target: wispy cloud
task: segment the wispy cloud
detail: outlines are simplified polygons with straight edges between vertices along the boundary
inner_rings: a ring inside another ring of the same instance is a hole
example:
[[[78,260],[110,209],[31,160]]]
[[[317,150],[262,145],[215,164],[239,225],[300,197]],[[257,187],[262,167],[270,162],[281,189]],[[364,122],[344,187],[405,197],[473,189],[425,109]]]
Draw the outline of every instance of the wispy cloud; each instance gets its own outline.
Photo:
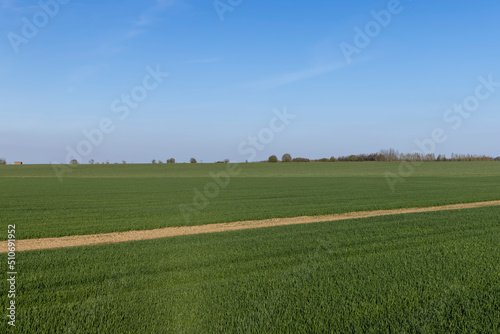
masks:
[[[155,0],[155,4],[151,7],[141,13],[136,21],[134,21],[134,25],[138,27],[142,27],[149,26],[153,24],[158,21],[157,14],[178,3],[181,0]]]
[[[191,64],[202,63],[212,63],[221,61],[222,59],[218,57],[214,57],[210,58],[196,59],[186,61],[185,63]]]
[[[67,82],[67,92],[72,93],[80,86],[85,83],[85,81],[98,75],[100,70],[100,66],[96,65],[84,65],[73,69],[73,70],[68,77]]]
[[[145,8],[143,11],[138,13],[134,20],[133,18],[128,21],[126,27],[118,31],[114,30],[107,34],[103,33],[101,37],[101,42],[95,49],[90,51],[91,55],[107,56],[105,57],[115,56],[127,50],[127,43],[136,38],[148,32],[151,27],[152,26],[161,20],[161,13],[174,5],[181,4],[183,0],[155,0],[150,2],[150,6]],[[1,1],[8,1],[6,0],[0,0]]]
[[[335,71],[339,70],[347,66],[344,62],[340,63],[332,64],[305,69],[291,72],[267,78],[257,81],[248,83],[243,85],[245,87],[250,89],[259,90],[265,90],[277,88],[286,85],[298,82],[318,76],[326,74]]]
[[[123,42],[126,42],[148,32],[148,28],[161,20],[159,14],[168,8],[181,2],[183,0],[155,0],[152,5],[140,13],[136,19],[129,22],[130,26],[125,31],[121,31],[119,35],[114,34],[112,41],[108,40],[94,51],[98,54],[115,55],[120,53],[127,48],[123,47]],[[6,0],[0,0],[1,1],[8,1]]]
[[[126,40],[134,38],[146,32],[146,30],[142,29],[133,29],[135,30],[131,30],[123,36],[121,40]]]
[[[144,13],[142,14],[141,14],[137,20],[133,22],[135,26],[140,27],[147,26],[153,24],[155,20],[154,19],[151,15]]]
[[[163,9],[170,7],[180,1],[178,0],[155,0],[156,4],[156,9],[159,10],[165,10]]]

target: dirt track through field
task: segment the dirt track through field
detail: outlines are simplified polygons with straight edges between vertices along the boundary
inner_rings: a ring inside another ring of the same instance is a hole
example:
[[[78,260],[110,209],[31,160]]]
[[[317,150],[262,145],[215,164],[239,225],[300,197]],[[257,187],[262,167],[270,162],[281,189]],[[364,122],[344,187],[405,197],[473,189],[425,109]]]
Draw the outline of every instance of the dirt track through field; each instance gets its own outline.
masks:
[[[16,240],[16,251],[23,251],[95,245],[154,239],[178,236],[221,232],[277,226],[301,224],[335,221],[391,215],[465,209],[495,206],[500,206],[500,200],[496,201],[481,202],[428,207],[370,211],[353,212],[349,213],[318,216],[307,216],[288,218],[279,218],[262,220],[244,221],[228,223],[222,223],[194,226],[170,227],[158,229],[108,233],[104,234],[80,235],[52,238],[34,239]],[[3,240],[0,244],[0,253],[8,253],[8,242]]]

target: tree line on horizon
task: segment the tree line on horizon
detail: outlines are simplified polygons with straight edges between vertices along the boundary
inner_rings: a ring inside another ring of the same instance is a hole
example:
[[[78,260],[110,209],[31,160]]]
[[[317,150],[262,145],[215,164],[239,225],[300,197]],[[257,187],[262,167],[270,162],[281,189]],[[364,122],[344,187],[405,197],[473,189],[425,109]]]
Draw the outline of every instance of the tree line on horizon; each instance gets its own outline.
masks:
[[[427,154],[417,153],[401,153],[393,148],[388,150],[382,150],[377,153],[351,155],[317,159],[312,159],[301,157],[297,157],[293,158],[289,153],[284,154],[280,161],[276,155],[271,155],[268,160],[255,162],[258,163],[298,162],[400,162],[404,161],[415,162],[465,161],[500,161],[500,156],[495,158],[490,156],[483,155],[463,154],[458,154],[452,153],[450,157],[444,155],[431,153]],[[153,159],[151,164],[164,164],[162,160]],[[165,163],[177,163],[174,158],[165,159]],[[6,165],[8,161],[4,158],[0,158],[0,165]],[[215,163],[230,163],[229,158]],[[189,162],[193,164],[198,162],[195,158],[191,158]],[[100,164],[95,163],[94,159],[90,159],[87,164]],[[78,160],[74,159],[69,164],[79,164]],[[102,164],[110,164],[108,160]],[[121,164],[126,164],[126,161],[122,161]]]
[[[300,157],[292,158],[292,156],[287,153],[282,156],[281,162],[400,162],[404,161],[417,162],[426,162],[455,161],[500,161],[500,157],[492,158],[494,157],[483,155],[461,154],[452,153],[450,157],[444,155],[431,153],[427,154],[417,153],[400,153],[399,151],[392,149],[387,150],[382,150],[378,153],[362,154],[334,157],[318,159],[312,159]],[[260,162],[276,163],[280,161],[276,155],[271,155],[267,161],[262,161]]]

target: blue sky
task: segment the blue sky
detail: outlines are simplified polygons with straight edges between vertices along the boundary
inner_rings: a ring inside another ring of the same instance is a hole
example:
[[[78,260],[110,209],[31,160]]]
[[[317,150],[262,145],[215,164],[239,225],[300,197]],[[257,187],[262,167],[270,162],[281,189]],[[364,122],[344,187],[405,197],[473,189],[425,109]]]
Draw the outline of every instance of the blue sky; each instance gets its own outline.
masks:
[[[174,157],[179,163],[193,157],[205,163],[220,160],[243,161],[249,158],[237,150],[239,146],[268,127],[274,116],[273,111],[285,109],[296,117],[261,147],[255,159],[262,160],[273,154],[316,158],[374,152],[391,147],[406,152],[418,151],[415,141],[429,139],[434,128],[443,128],[447,139],[436,145],[435,154],[472,153],[500,156],[500,87],[495,86],[490,93],[456,129],[443,118],[446,110],[474,95],[481,77],[500,83],[500,48],[498,43],[500,3],[496,1],[374,1],[289,1],[283,2],[222,0],[217,4],[231,9],[219,15],[212,1],[177,0],[117,1],[62,1],[54,8],[53,1],[0,0],[0,157],[31,163],[65,162],[69,148],[76,150],[86,138],[82,131],[96,130],[103,119],[111,120],[113,129],[81,156],[81,161],[146,162]],[[111,107],[112,102],[142,85],[144,77],[157,67],[170,74],[121,120]],[[340,46],[348,44],[356,48],[356,26],[364,33],[371,23],[370,45],[360,47],[348,62]],[[390,11],[390,23],[374,25],[373,12]],[[37,34],[26,35],[26,24],[38,22]],[[39,3],[52,3],[51,16],[44,12]]]

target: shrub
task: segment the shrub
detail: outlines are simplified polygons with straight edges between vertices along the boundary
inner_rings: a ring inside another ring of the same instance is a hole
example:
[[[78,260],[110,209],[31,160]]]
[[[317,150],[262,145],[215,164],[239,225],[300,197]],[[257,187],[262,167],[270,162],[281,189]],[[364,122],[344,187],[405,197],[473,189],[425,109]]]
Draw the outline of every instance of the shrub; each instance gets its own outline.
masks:
[[[282,158],[282,162],[291,162],[292,160],[292,158],[290,154],[287,153],[283,155]]]
[[[70,164],[77,165],[79,164],[77,160],[76,159],[72,159],[70,162]]]
[[[190,163],[194,163],[192,164],[197,163],[197,160],[195,158],[191,158],[190,161]]]
[[[271,163],[276,163],[278,162],[278,158],[274,155],[273,155],[269,157],[268,162]]]
[[[350,155],[348,158],[348,161],[358,161],[358,156],[354,155]]]

